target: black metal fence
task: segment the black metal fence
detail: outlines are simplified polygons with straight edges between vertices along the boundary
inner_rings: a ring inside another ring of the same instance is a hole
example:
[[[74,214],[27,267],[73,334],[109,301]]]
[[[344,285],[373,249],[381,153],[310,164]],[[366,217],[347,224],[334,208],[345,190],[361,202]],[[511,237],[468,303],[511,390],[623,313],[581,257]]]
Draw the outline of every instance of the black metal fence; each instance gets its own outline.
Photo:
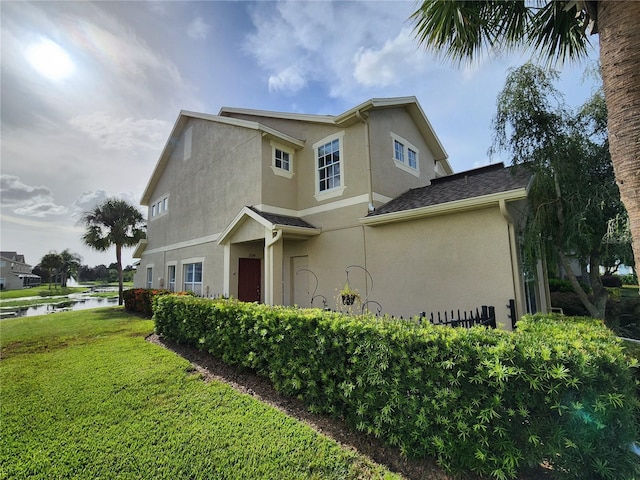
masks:
[[[460,312],[460,310],[441,313],[442,312],[432,312],[428,318],[431,323],[435,325],[441,325],[455,327],[461,327],[468,328],[479,325],[492,328],[496,328],[496,322],[495,307],[491,306],[481,306],[480,308],[476,308],[474,313],[473,310]],[[420,318],[427,318],[426,312],[420,312]]]

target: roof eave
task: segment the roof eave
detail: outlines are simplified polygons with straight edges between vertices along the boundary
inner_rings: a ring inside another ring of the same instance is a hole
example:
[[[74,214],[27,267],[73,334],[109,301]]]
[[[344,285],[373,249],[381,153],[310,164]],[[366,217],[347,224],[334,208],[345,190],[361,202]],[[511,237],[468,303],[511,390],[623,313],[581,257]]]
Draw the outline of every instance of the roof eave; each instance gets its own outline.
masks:
[[[364,217],[359,219],[360,223],[367,226],[375,226],[398,222],[415,220],[442,215],[459,213],[491,206],[498,206],[501,201],[515,201],[527,198],[527,188],[519,188],[517,189],[466,199],[395,212]]]

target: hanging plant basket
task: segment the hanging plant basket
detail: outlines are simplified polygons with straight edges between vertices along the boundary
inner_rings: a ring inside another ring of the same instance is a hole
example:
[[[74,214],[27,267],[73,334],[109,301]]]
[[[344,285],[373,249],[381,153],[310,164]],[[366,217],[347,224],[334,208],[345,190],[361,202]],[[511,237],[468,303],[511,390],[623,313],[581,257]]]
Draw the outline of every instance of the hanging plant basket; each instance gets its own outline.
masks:
[[[342,294],[341,297],[343,305],[353,305],[357,296],[356,294]]]

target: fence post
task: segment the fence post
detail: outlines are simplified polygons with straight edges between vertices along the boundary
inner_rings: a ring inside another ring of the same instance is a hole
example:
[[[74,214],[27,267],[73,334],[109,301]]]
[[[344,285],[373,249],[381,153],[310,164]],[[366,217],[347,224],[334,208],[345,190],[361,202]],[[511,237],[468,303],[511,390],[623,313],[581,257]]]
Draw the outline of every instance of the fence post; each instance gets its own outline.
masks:
[[[517,320],[516,315],[515,301],[514,299],[510,299],[508,304],[507,307],[508,308],[510,313],[508,315],[511,320],[512,327],[512,331],[516,329],[516,324]]]

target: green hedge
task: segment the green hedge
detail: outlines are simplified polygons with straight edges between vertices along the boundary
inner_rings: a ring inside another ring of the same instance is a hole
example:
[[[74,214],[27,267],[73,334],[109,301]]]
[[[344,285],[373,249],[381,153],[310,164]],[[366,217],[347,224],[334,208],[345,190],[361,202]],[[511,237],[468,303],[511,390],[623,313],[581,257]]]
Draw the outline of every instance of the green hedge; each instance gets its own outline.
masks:
[[[227,362],[255,369],[259,374],[268,376],[279,391],[303,399],[311,411],[327,413],[342,418],[355,429],[380,437],[410,457],[435,456],[444,467],[453,471],[471,471],[499,478],[514,478],[520,471],[545,461],[552,465],[557,478],[588,479],[632,479],[637,472],[636,459],[628,447],[636,439],[634,381],[620,342],[601,323],[546,317],[528,317],[519,323],[516,333],[481,328],[457,329],[367,317],[347,317],[331,312],[171,296],[154,298],[156,332],[178,342],[194,345]]]

